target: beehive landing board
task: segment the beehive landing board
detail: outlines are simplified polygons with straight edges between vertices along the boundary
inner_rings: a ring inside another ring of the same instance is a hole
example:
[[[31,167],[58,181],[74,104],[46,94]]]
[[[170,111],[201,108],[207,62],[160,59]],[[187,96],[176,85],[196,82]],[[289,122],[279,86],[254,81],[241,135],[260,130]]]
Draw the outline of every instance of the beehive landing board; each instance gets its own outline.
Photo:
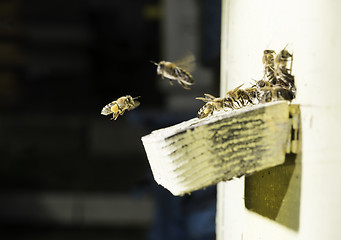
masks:
[[[289,117],[289,109],[290,105],[286,102],[276,102],[246,107],[238,110],[216,112],[213,116],[203,119],[195,118],[167,128],[157,130],[141,138],[156,182],[166,188],[174,195],[183,195],[219,182],[248,174],[284,163],[287,145],[290,140],[291,124]]]

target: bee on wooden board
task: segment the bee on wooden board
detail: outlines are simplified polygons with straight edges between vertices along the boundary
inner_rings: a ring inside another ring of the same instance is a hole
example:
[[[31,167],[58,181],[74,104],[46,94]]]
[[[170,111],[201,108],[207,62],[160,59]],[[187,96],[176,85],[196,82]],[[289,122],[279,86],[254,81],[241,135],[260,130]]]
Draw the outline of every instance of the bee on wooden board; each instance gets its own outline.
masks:
[[[211,102],[207,102],[198,112],[197,117],[200,119],[207,117],[211,115],[213,115],[213,113],[216,109],[215,103]]]
[[[249,98],[242,89],[239,89],[244,85],[242,84],[241,84],[234,89],[229,91],[225,94],[224,102],[224,106],[231,109],[237,109],[242,107],[246,105],[245,101],[248,101],[249,99]]]
[[[257,99],[258,89],[254,87],[250,87],[245,89],[244,90],[244,91],[247,95],[249,99],[249,103],[253,105],[258,104],[259,102],[258,97]]]
[[[240,108],[248,103],[252,103],[248,93],[241,89],[240,88],[243,84],[226,93],[225,97],[223,98],[217,98],[212,95],[208,94],[204,94],[206,98],[198,97],[196,99],[204,101],[206,103],[198,112],[197,118],[204,118],[209,116],[213,114],[214,111],[217,111],[222,109],[224,110],[228,108],[231,109],[235,109]]]
[[[104,107],[103,108],[101,112],[102,115],[106,115],[113,114],[113,116],[111,119],[112,121],[112,119],[116,120],[121,114],[122,116],[127,109],[129,111],[134,109],[140,105],[140,102],[135,100],[139,98],[139,96],[134,98],[129,95],[127,95],[122,97],[121,97],[114,101],[108,104]]]
[[[189,90],[190,88],[189,86],[194,84],[194,80],[190,72],[194,69],[195,65],[195,59],[193,55],[188,55],[188,56],[176,62],[162,61],[158,63],[151,61],[153,63],[157,66],[157,74],[162,76],[161,77],[162,79],[166,78],[170,80],[169,81],[170,85],[173,85],[173,80],[178,82],[184,89]]]
[[[257,90],[257,99],[258,99],[260,103],[272,102],[282,100],[292,101],[294,97],[293,93],[288,89],[284,88],[280,86],[275,86],[271,87],[265,87]]]
[[[203,101],[207,103],[198,111],[197,117],[200,118],[198,119],[204,118],[210,115],[212,115],[215,110],[219,110],[224,108],[224,99],[222,98],[217,98],[212,95],[208,94],[204,94],[206,98],[200,97],[195,98]]]

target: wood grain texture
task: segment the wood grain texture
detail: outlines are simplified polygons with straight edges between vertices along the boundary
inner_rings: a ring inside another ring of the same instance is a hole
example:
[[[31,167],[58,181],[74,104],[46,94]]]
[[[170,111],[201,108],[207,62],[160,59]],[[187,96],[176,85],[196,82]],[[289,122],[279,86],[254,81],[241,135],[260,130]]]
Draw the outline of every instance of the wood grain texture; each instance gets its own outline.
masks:
[[[277,102],[247,107],[237,110],[225,112],[221,111],[208,118],[202,119],[195,118],[170,127],[154,131],[148,135],[141,138],[144,145],[153,174],[156,182],[166,188],[175,195],[181,195],[227,180],[256,172],[266,168],[278,165],[284,162],[291,136],[292,128],[292,120],[289,116],[289,106],[287,102]]]

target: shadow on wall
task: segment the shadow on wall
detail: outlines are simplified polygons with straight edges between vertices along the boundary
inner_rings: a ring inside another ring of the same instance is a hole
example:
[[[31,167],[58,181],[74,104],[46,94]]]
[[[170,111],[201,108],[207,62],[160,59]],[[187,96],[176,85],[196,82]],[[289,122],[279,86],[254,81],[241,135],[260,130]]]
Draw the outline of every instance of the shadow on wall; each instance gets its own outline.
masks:
[[[301,154],[288,154],[286,156],[285,163],[279,166],[277,166],[264,170],[247,177],[245,181],[245,204],[246,208],[261,215],[270,219],[295,231],[298,231],[299,227],[300,200],[301,190]]]

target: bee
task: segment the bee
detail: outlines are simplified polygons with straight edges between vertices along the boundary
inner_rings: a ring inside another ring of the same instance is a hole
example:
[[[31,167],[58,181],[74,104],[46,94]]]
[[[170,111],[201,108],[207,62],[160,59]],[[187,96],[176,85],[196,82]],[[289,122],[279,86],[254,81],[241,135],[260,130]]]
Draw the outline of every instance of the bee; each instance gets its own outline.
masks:
[[[294,97],[293,93],[288,89],[284,88],[280,86],[275,86],[271,87],[265,87],[257,90],[257,98],[260,103],[271,102],[282,100],[292,101]]]
[[[201,100],[205,102],[212,102],[215,106],[216,110],[219,110],[223,108],[224,106],[224,99],[222,98],[217,98],[212,95],[208,94],[204,94],[206,98],[198,97],[195,99]]]
[[[225,94],[224,102],[224,106],[231,109],[236,109],[245,106],[244,100],[250,101],[247,95],[244,91],[245,90],[240,89],[243,84],[241,84],[234,89],[229,91]]]
[[[248,88],[244,89],[245,94],[247,94],[248,98],[248,102],[253,105],[258,104],[256,103],[260,103],[259,102],[257,98],[258,89],[253,87]]]
[[[110,119],[112,120],[113,119],[115,120],[119,117],[117,116],[123,115],[126,110],[128,110],[129,111],[134,109],[140,105],[140,102],[135,100],[139,98],[139,96],[134,98],[133,98],[129,95],[128,95],[121,97],[114,101],[108,104],[104,107],[103,108],[101,112],[102,115],[106,115],[113,114],[113,117]]]
[[[275,58],[276,54],[274,50],[264,50],[264,52],[263,59],[262,59],[265,69],[264,78],[268,81],[273,84],[276,84],[275,67]]]
[[[200,119],[207,117],[211,115],[213,115],[213,113],[216,109],[216,107],[214,103],[212,102],[207,102],[198,112],[197,117]]]
[[[169,81],[170,85],[173,85],[173,80],[178,81],[178,82],[184,89],[189,90],[190,88],[189,86],[194,84],[194,80],[190,72],[194,69],[195,63],[194,64],[195,59],[193,55],[188,55],[187,57],[175,63],[167,61],[161,61],[158,63],[151,61],[153,63],[157,66],[157,73],[159,76],[160,74],[162,79],[166,78],[170,80]],[[187,70],[184,69],[186,68]]]
[[[275,72],[277,79],[277,85],[287,88],[291,91],[292,91],[294,98],[296,94],[296,89],[294,75],[293,77],[292,72],[293,54],[290,54],[284,47],[284,49],[280,51],[280,53],[276,55],[275,61],[275,65],[276,67]],[[290,64],[290,68],[287,67],[289,61],[291,62]]]
[[[195,98],[203,101],[207,103],[198,111],[197,117],[200,119],[208,116],[213,114],[214,111],[223,109],[224,107],[224,99],[222,98],[217,98],[212,95],[208,94],[204,94],[206,98],[200,97]]]
[[[276,74],[281,68],[286,70],[291,74],[292,69],[293,55],[294,54],[290,54],[285,48],[279,52],[276,56],[275,58]],[[289,60],[291,62],[290,67],[291,68],[287,68],[287,64]]]

